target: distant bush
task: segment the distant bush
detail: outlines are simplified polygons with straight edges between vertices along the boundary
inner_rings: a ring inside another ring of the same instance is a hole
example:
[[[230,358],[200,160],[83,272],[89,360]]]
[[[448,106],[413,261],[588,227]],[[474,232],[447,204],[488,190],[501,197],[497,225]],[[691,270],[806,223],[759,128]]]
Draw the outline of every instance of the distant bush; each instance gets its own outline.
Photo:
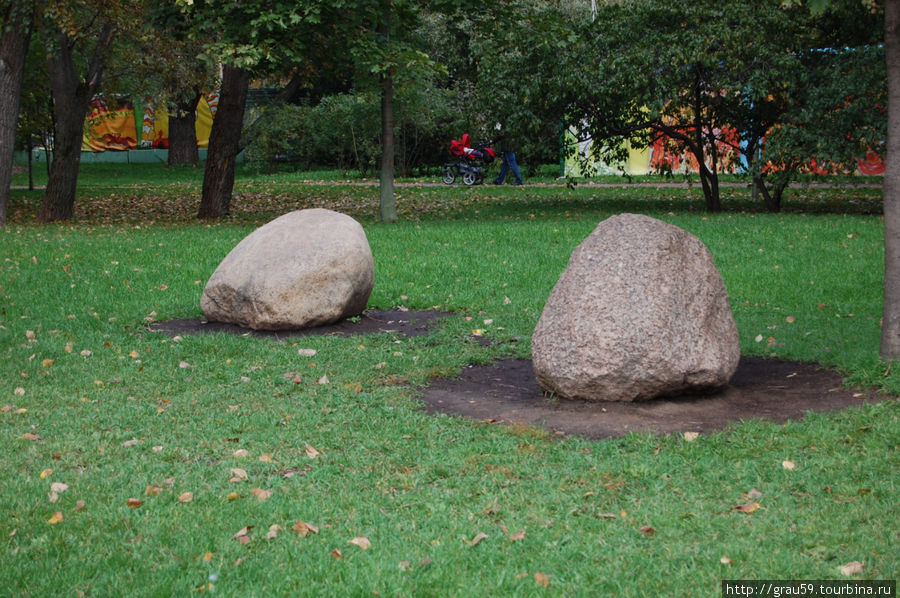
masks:
[[[326,96],[317,106],[299,105],[269,106],[261,110],[259,118],[245,129],[244,147],[248,160],[267,170],[276,168],[279,163],[295,163],[298,169],[306,169],[316,165],[357,172],[365,176],[378,171],[381,152],[381,127],[380,98],[372,92]],[[401,89],[396,97],[394,113],[395,129],[395,170],[399,176],[405,176],[437,166],[446,159],[450,140],[465,132],[467,115],[455,91],[440,89],[420,89],[414,93]]]

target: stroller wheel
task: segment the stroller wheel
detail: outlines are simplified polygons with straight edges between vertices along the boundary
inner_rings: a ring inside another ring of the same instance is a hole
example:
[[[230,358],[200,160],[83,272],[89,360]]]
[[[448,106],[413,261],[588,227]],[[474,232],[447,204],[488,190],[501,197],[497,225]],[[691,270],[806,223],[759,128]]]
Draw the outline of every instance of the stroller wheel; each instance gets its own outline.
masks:
[[[463,183],[469,186],[473,185],[477,180],[478,177],[476,173],[471,171],[468,171],[463,174]]]
[[[444,168],[442,172],[442,181],[444,184],[451,185],[455,182],[456,175],[452,169],[448,168]]]

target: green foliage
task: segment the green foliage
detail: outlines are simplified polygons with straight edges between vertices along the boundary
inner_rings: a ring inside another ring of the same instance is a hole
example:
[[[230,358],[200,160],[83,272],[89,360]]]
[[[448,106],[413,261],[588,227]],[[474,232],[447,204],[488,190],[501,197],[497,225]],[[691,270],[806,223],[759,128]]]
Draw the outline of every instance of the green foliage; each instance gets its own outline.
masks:
[[[746,0],[725,4],[709,1],[677,5],[657,0],[636,0],[603,5],[594,26],[584,32],[589,44],[576,44],[564,72],[575,73],[578,64],[585,69],[588,81],[581,75],[573,75],[578,84],[570,86],[569,114],[573,123],[584,123],[583,135],[606,141],[605,147],[617,151],[625,140],[639,146],[665,135],[696,158],[710,209],[718,209],[718,177],[726,152],[736,149],[739,141],[728,132],[736,129],[751,142],[751,159],[761,139],[775,127],[789,125],[805,135],[785,136],[771,144],[770,159],[785,166],[789,177],[796,167],[785,156],[808,156],[815,149],[823,155],[846,154],[847,134],[858,149],[862,139],[870,142],[884,126],[877,123],[883,101],[877,83],[885,79],[877,51],[843,51],[876,41],[878,17],[859,8],[853,13],[871,27],[830,26],[831,21],[811,17],[805,8],[785,6],[775,0]],[[761,173],[763,163],[755,163],[752,171]]]
[[[371,172],[377,157],[377,141],[380,130],[378,123],[378,104],[371,96],[357,94],[325,97],[316,107],[290,104],[266,108],[260,120],[252,126],[250,138],[246,140],[245,150],[249,159],[254,162],[273,165],[281,160],[295,162],[303,167],[325,164],[334,165],[343,170],[355,169],[362,173]]]
[[[353,171],[365,175],[373,173],[381,156],[379,98],[373,93],[358,93],[326,96],[315,106],[290,104],[265,107],[261,118],[250,126],[244,140],[248,158],[264,169],[276,167],[278,162],[293,162],[304,168],[314,165],[328,165],[344,171]],[[468,130],[465,120],[472,112],[459,93],[425,84],[408,82],[397,89],[397,106],[394,117],[396,168],[399,176],[408,176],[415,171],[435,167],[446,160],[449,140]]]

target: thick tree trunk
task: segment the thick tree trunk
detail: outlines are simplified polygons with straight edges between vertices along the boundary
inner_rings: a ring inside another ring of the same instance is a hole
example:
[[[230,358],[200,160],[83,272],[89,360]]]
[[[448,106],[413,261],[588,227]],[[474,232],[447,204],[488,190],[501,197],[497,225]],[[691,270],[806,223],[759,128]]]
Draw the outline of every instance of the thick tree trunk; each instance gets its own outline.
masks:
[[[169,133],[168,166],[185,165],[196,166],[199,162],[199,155],[196,131],[196,107],[201,95],[197,92],[193,97],[179,103],[169,115]]]
[[[33,2],[12,0],[8,5],[4,21],[7,25],[0,34],[0,90],[4,90],[0,94],[0,227],[5,227],[15,147],[15,137],[24,67],[33,25]]]
[[[98,36],[84,79],[80,78],[74,61],[71,41],[62,32],[56,35],[56,47],[50,49],[51,54],[48,60],[48,73],[53,93],[55,121],[53,160],[39,218],[43,222],[72,219],[74,212],[75,198],[83,135],[84,119],[89,107],[89,102],[100,87],[103,72],[115,29],[110,24],[103,28]]]
[[[249,84],[249,73],[244,69],[226,65],[223,70],[223,77],[218,107],[211,131],[200,206],[197,217],[201,219],[214,219],[228,215],[229,211],[234,182],[236,158],[240,150],[240,141],[245,107]]]
[[[381,107],[382,127],[382,154],[380,180],[380,209],[382,222],[396,222],[398,218],[394,193],[394,148],[393,125],[393,79],[388,75],[384,77]]]
[[[900,361],[900,0],[886,0],[884,5],[885,15],[885,50],[887,69],[888,95],[888,122],[886,168],[883,183],[885,256],[883,321],[880,351],[881,357],[887,361]]]

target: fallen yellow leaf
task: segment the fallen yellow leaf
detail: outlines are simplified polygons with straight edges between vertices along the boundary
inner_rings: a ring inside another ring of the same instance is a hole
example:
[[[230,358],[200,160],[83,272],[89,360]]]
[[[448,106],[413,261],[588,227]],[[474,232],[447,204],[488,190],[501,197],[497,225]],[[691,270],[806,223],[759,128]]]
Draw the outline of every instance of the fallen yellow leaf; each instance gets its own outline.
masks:
[[[353,544],[359,547],[364,550],[370,549],[371,545],[370,541],[364,537],[356,537],[348,541]]]
[[[272,490],[264,490],[259,488],[255,488],[250,492],[261,502],[267,500],[272,494]]]
[[[186,491],[179,495],[178,500],[179,502],[184,503],[188,503],[192,501],[194,496],[192,492],[188,491]]]
[[[751,503],[747,503],[735,506],[733,510],[739,511],[748,514],[752,513],[760,508],[760,504],[757,502],[753,502]]]
[[[851,576],[862,572],[865,566],[862,562],[857,561],[853,561],[838,567],[838,568],[842,575],[847,576]]]
[[[48,523],[52,525],[58,524],[59,522],[63,521],[63,514],[60,512],[55,512],[47,522]]]
[[[307,522],[302,521],[298,521],[290,528],[297,533],[300,537],[304,537],[311,533],[314,534],[319,534],[319,528]]]
[[[232,539],[236,539],[240,540],[242,538],[247,538],[251,529],[255,526],[246,526],[242,528],[232,536]],[[242,542],[243,545],[246,542]],[[249,542],[249,537],[248,540]]]
[[[42,470],[39,476],[42,480],[48,477],[52,474],[54,470],[50,468],[49,468]]]

